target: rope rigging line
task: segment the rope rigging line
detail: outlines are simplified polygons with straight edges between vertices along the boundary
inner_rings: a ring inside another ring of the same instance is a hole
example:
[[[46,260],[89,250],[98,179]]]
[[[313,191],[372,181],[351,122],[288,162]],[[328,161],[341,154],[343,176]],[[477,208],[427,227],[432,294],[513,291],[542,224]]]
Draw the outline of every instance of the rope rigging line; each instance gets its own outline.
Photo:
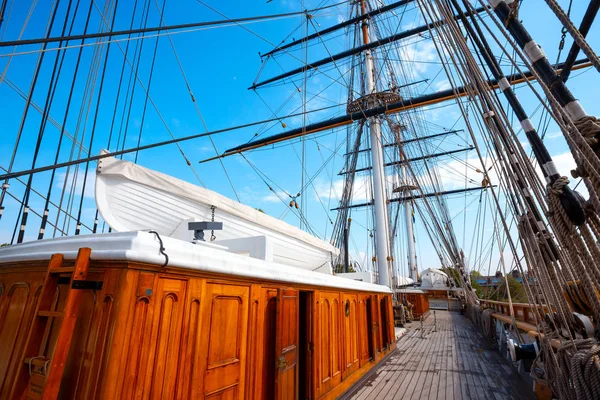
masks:
[[[185,83],[187,90],[196,112],[206,132],[210,132],[205,120],[199,107],[186,74],[184,70],[180,59],[168,30],[166,31],[167,37],[181,73]],[[235,196],[239,203],[240,198],[226,169],[223,160],[220,158],[220,164],[232,189]],[[162,9],[160,13],[160,17],[161,23],[165,23],[164,16],[164,8],[167,0],[164,0]],[[217,156],[219,153],[212,137],[208,136],[210,142]],[[157,0],[154,1],[157,8],[159,7]]]
[[[276,186],[277,188],[291,199],[293,199],[297,196],[293,196],[286,191],[274,181],[261,171],[244,155],[242,155],[243,158],[265,184],[268,188],[281,202],[287,206],[289,205],[287,200],[286,200],[276,191],[272,187],[267,181],[267,179],[272,182],[273,186]],[[310,223],[306,220],[304,216],[300,210],[294,211],[294,207],[290,206],[285,210],[290,210],[301,220],[303,220],[306,227],[309,232],[315,236],[319,236],[312,227]]]
[[[297,72],[304,72],[306,68],[306,70],[314,68],[314,65],[306,63],[299,57],[289,52],[284,50],[284,53],[288,55],[294,59],[298,61],[304,65]],[[275,46],[271,41],[242,25],[237,24],[241,28],[260,39],[273,46]],[[201,0],[196,0],[201,4],[209,9],[225,18],[229,18],[227,16],[219,11],[213,7],[207,4]],[[334,80],[336,79],[326,74],[323,70],[318,70],[318,73],[328,78],[329,79]],[[257,85],[253,85],[256,87],[251,87],[248,89],[256,89]]]
[[[19,233],[17,239],[17,243],[22,243],[23,240],[28,219],[29,205],[30,190],[32,183],[33,175],[29,175],[28,180],[22,202],[23,204],[23,212],[20,219],[21,220],[20,224]],[[33,155],[32,164],[33,169],[35,166],[43,138],[44,134],[43,130],[40,130],[36,142]],[[43,58],[41,55],[36,70],[33,84],[32,82],[32,88],[30,91],[29,99],[33,94],[33,90],[43,62]],[[30,105],[28,100],[23,116],[21,125],[18,134],[20,138],[24,127]],[[51,31],[54,23],[58,7],[58,1],[52,13],[52,21],[48,31]],[[84,29],[87,29],[89,18],[89,13],[87,22],[86,20],[86,25]],[[68,10],[70,10],[71,2],[69,0]],[[12,166],[12,160],[9,166],[9,171]],[[65,29],[67,21],[66,20],[63,29]],[[16,220],[15,226],[20,223]]]
[[[97,155],[59,163],[16,172],[5,173],[0,175],[0,180],[9,179],[26,175],[33,173],[37,173],[79,164],[85,163],[89,161],[96,161],[104,158],[113,157],[123,154],[126,154],[153,148],[159,147],[209,136],[264,124],[266,123],[278,121],[277,117],[268,119],[216,130],[205,133],[195,134],[173,139],[146,145],[131,148],[123,150],[119,150]],[[308,112],[317,112],[331,107],[324,107],[326,108],[310,111]],[[303,113],[298,113],[287,116],[290,117],[299,116]]]
[[[181,138],[176,138],[167,123],[152,97],[140,77],[135,72],[134,74],[135,78],[147,97],[159,118],[172,139],[172,140],[163,141],[159,144],[140,146],[110,153],[115,156],[161,146],[169,144],[175,144],[184,160],[202,187],[206,187],[196,170],[179,144],[182,141],[191,139],[193,137]],[[134,66],[127,56],[127,52],[122,49],[121,45],[117,43],[119,49],[123,55],[125,61],[129,66],[132,71],[135,70]],[[84,162],[96,160],[110,156],[107,154],[103,155],[100,155],[100,158],[89,157],[80,161],[80,162]],[[108,26],[106,19],[101,15],[104,24]],[[197,135],[191,135],[196,138],[203,136]],[[206,137],[215,132],[205,134]]]
[[[96,83],[102,60],[102,53],[103,47],[97,45],[94,50],[83,93],[75,130],[77,136],[81,130],[81,140],[83,143],[86,139],[87,128],[93,102]],[[72,214],[75,206],[76,192],[77,186],[80,181],[80,170],[78,164],[74,169],[70,184],[70,188],[66,200],[68,212]],[[59,204],[61,207],[68,187],[69,180],[72,168],[68,167],[64,176]],[[69,158],[70,161],[75,157],[80,159],[83,152],[82,146],[77,149],[75,143],[72,143]],[[63,220],[63,226],[62,231],[68,233],[70,230],[71,221],[65,213]],[[111,12],[111,6],[112,2],[106,2],[103,11],[100,11],[102,16],[109,15],[112,11],[116,11],[115,7]],[[70,93],[73,93],[78,74],[75,73],[72,80]],[[68,102],[65,114],[65,125],[67,120],[67,115],[70,111],[70,105],[72,101],[72,95]],[[60,218],[60,214],[56,214],[56,224],[58,224]],[[99,30],[103,29],[102,23],[99,23]],[[57,233],[55,227],[54,235]],[[93,1],[91,5],[96,5]]]
[[[164,26],[123,30],[121,31],[112,31],[93,33],[86,33],[78,35],[72,35],[57,37],[52,37],[48,36],[44,38],[30,39],[23,39],[11,41],[6,41],[0,42],[0,47],[18,46],[36,44],[45,44],[70,40],[83,40],[117,36],[163,31],[164,30],[175,30],[189,28],[219,25],[232,22],[237,23],[267,20],[275,18],[292,17],[304,14],[304,11],[279,14],[248,17],[233,19],[228,18],[225,20],[211,21]],[[349,0],[315,9],[309,10],[312,13],[334,7],[338,5],[347,3]]]
[[[92,127],[88,146],[91,152],[93,144],[98,118],[104,85],[110,52],[110,43],[106,45],[106,49],[103,57],[104,63],[102,70],[96,103],[96,107],[92,123]],[[88,161],[85,166],[84,176],[80,195],[79,208],[77,215],[77,220],[76,224],[75,235],[79,235],[81,226],[81,218],[82,214],[84,197],[87,181],[90,163]],[[114,9],[112,13],[112,18],[110,30],[113,30],[116,18],[116,12],[118,5],[118,0],[115,0],[114,5]],[[94,231],[97,227],[97,219],[98,211],[96,211],[94,226]],[[146,14],[146,23],[148,14]],[[125,138],[122,142],[125,143]],[[139,65],[139,59],[138,61],[138,67]],[[55,170],[53,170],[54,175]]]
[[[115,103],[114,108],[112,114],[111,124],[109,132],[108,139],[107,149],[110,150],[111,146],[115,123],[117,116],[117,111],[120,100],[121,93],[121,89],[123,86],[123,78],[125,73],[126,59],[129,49],[130,42],[128,41],[125,48],[124,54],[124,58],[121,66],[121,70],[119,76],[118,90],[117,90]],[[130,24],[130,30],[134,27],[136,12],[138,4],[138,0],[135,0],[132,13]],[[127,38],[131,38],[131,34],[129,34]],[[117,147],[118,149],[118,142]]]
[[[547,111],[562,129],[579,168],[585,164],[584,180],[590,194],[590,199],[586,205],[587,221],[577,227],[573,226],[559,200],[569,180],[565,177],[560,177],[550,184],[545,195],[540,192],[532,170],[504,112],[494,95],[488,95],[478,66],[474,63],[460,29],[448,21],[452,15],[446,2],[435,0],[436,6],[421,3],[431,20],[441,19],[439,15],[433,15],[436,11],[444,15],[449,24],[435,27],[440,31],[439,38],[453,64],[458,66],[456,73],[463,82],[472,81],[473,92],[482,100],[477,106],[479,115],[483,115],[488,153],[496,153],[500,162],[498,166],[501,190],[510,195],[508,204],[513,210],[513,219],[518,218],[519,239],[530,275],[539,281],[540,297],[535,296],[528,279],[523,280],[528,302],[553,305],[556,309],[556,315],[546,314],[546,320],[542,321],[536,318],[537,331],[544,334],[542,348],[545,355],[544,368],[548,377],[547,381],[560,398],[570,399],[589,398],[592,393],[586,381],[577,374],[578,368],[569,368],[552,349],[550,338],[560,338],[563,344],[578,350],[577,330],[565,329],[573,326],[573,315],[562,291],[578,278],[580,283],[572,287],[589,302],[589,314],[598,320],[599,302],[595,291],[600,281],[600,272],[597,266],[600,254],[597,244],[600,232],[598,228],[597,166],[595,155],[580,133],[582,109],[578,119],[574,117],[573,109],[577,111],[578,105],[571,105],[566,109],[562,109],[572,101],[564,88],[557,89],[559,82],[550,87],[547,81],[541,80],[540,84],[549,101],[551,109]],[[524,46],[532,40],[516,39],[527,54],[522,53],[504,31],[504,26],[493,18],[493,22],[537,78],[540,72],[536,71],[542,56],[530,57],[536,51],[533,45]],[[501,209],[496,194],[492,188],[491,193],[516,265],[522,276],[526,276]],[[545,211],[538,215],[546,217],[556,238],[556,243],[549,234],[539,230],[539,225],[531,214],[525,213],[526,209],[536,210],[538,205]],[[523,201],[522,183],[530,181],[537,203]],[[501,20],[510,25],[518,23],[513,16],[506,17],[506,10],[502,10]],[[497,11],[506,4],[502,1],[495,1],[494,5]],[[584,345],[578,355],[587,360]],[[513,163],[513,157],[525,159],[520,163]],[[510,26],[511,34],[522,29]],[[503,48],[511,62],[515,59]],[[530,58],[534,68],[528,64],[526,56]],[[568,388],[576,385],[579,390],[573,391]],[[498,247],[502,255],[503,247],[499,241]],[[480,48],[480,54],[485,55],[486,49]],[[540,104],[544,106],[544,100],[540,98]],[[465,1],[467,9],[471,6]]]
[[[453,63],[459,65],[459,61],[455,58],[460,54],[462,54],[466,57],[469,53],[463,53],[456,49],[449,49],[446,51],[441,50],[439,45],[434,39],[434,43],[440,56],[445,54],[449,56]],[[481,163],[485,165],[471,126],[467,118],[465,121],[471,136]],[[426,12],[430,20],[434,21],[436,20],[441,21],[438,15],[432,16],[433,6],[429,10],[426,5],[422,4],[423,8]],[[434,25],[435,29],[449,30],[455,25],[448,20],[448,24],[438,24]],[[459,262],[459,267],[464,285],[466,285],[470,290],[470,285],[464,274],[464,266]],[[499,211],[500,211],[498,196],[497,196],[493,187],[489,187],[493,197]],[[504,217],[502,218],[504,229],[508,231]],[[444,67],[449,78],[451,78],[451,75],[445,65]],[[464,114],[465,112],[460,101],[458,104]],[[469,303],[473,303],[475,299],[470,296]],[[511,246],[514,251],[514,246],[511,241]],[[439,36],[441,40],[444,36]],[[445,35],[450,35],[450,32]],[[444,45],[448,45],[446,42]]]
[[[38,0],[33,0],[26,17],[20,30],[18,38],[20,39],[23,35],[28,25],[38,2]],[[12,62],[13,58],[14,57],[10,56],[7,61],[3,71],[0,77],[0,85],[3,81]],[[16,49],[16,47],[13,47],[13,53]],[[4,31],[2,35],[3,36],[6,31]],[[12,9],[12,4],[11,7]]]
[[[66,52],[58,52],[56,58],[53,68],[53,73],[49,87],[47,99],[44,111],[42,114],[42,123],[40,127],[40,135],[45,131],[48,118],[48,113],[51,108],[54,101],[56,91],[59,86],[58,84],[62,71],[66,54]],[[44,215],[41,222],[38,234],[38,240],[43,239],[49,212],[49,203],[52,193],[56,170],[53,170],[48,185],[48,192],[46,198],[46,203],[44,207]],[[62,124],[58,126],[60,130],[60,135],[54,160],[55,164],[58,160],[63,140],[67,134],[63,131],[67,121],[67,112]],[[78,1],[74,10],[69,30],[70,34],[73,29],[75,20],[79,8],[80,2]],[[69,13],[68,9],[65,18],[65,24],[61,34],[64,35],[67,23]],[[72,146],[76,146],[77,141],[72,139]],[[57,71],[57,66],[59,55],[61,58]],[[80,151],[82,146],[79,144]],[[73,85],[70,90],[73,91]],[[60,215],[60,209],[57,215]]]
[[[130,117],[137,86],[135,82],[134,76],[139,76],[139,70],[143,52],[144,44],[147,42],[141,33],[142,39],[138,41],[136,41],[132,59],[133,61],[133,67],[129,70],[129,74],[127,88],[125,91],[126,95],[121,115],[117,139],[116,142],[116,148],[124,149],[130,124]],[[150,0],[144,2],[144,5],[141,13],[143,22],[140,23],[145,27],[147,25],[150,13]],[[121,141],[121,137],[123,137],[122,143]]]
[[[556,0],[545,0],[550,9],[552,10],[560,21],[564,28],[572,36],[574,41],[581,50],[596,69],[600,72],[600,60],[593,50],[579,31],[573,24],[570,19],[568,13],[565,13]],[[568,7],[570,12],[571,3]]]
[[[32,99],[41,67],[44,58],[43,53],[38,56],[33,77],[27,97],[25,106],[18,131],[10,162],[8,168],[9,174],[12,170],[22,135],[25,123]],[[58,8],[58,0],[52,2],[52,6],[46,27],[46,36],[50,35],[54,22]],[[2,217],[4,209],[3,205],[5,192],[9,187],[9,178],[4,178],[4,181],[2,185],[2,191],[0,194],[0,220]],[[23,30],[29,21],[29,14],[24,25]],[[9,65],[7,65],[2,77],[4,77]],[[33,6],[29,11],[33,13]]]
[[[149,93],[154,74],[155,68],[154,69],[156,59],[159,41],[159,37],[157,37],[155,41],[154,46],[150,68],[147,87]],[[139,147],[141,142],[146,114],[147,110],[148,100],[148,93],[144,97],[144,102],[140,124],[140,128],[138,133],[138,137],[137,146]],[[161,18],[161,25],[162,23],[162,16],[164,12],[164,8],[166,4],[166,0],[163,0],[163,7],[160,12]],[[134,163],[137,164],[138,160],[139,152],[136,150],[134,158]]]

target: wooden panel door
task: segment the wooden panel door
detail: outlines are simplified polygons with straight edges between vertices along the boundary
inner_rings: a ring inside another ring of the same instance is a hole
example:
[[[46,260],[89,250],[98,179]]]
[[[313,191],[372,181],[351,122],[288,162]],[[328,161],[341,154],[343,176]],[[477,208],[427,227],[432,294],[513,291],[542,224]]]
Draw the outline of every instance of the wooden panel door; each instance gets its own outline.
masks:
[[[173,398],[175,394],[178,367],[181,354],[180,349],[184,310],[184,301],[186,297],[187,280],[160,277],[156,285],[156,290],[154,294],[154,304],[152,318],[147,320],[151,323],[151,334],[147,345],[137,349],[136,352],[142,351],[140,359],[140,370],[146,367],[145,380],[142,397],[153,399]],[[148,348],[147,358],[144,352]],[[140,396],[139,387],[136,395]],[[143,304],[138,305],[143,309]],[[132,347],[137,346],[133,342]]]
[[[44,279],[41,273],[42,279],[31,280],[31,284],[23,280],[10,281],[5,278],[6,287],[2,286],[0,296],[0,399],[9,399],[9,394],[16,372],[22,361],[22,351],[31,321],[39,293],[38,289]],[[25,274],[24,278],[29,277]]]
[[[202,322],[201,327],[200,343],[199,376],[198,389],[204,394],[204,398],[213,400],[220,399],[242,399],[245,395],[245,372],[247,345],[248,315],[249,307],[249,287],[245,286],[214,283],[207,283],[201,307]]]
[[[388,308],[388,298],[385,296],[380,296],[380,321],[381,343],[381,350],[383,351],[387,350],[391,342],[390,339],[389,323]]]
[[[381,338],[380,336],[379,321],[379,310],[378,295],[371,295],[369,301],[370,299],[370,319],[369,323],[372,334],[372,351],[373,357],[376,361],[379,358]]]
[[[298,394],[298,352],[299,290],[286,288],[278,290],[275,350],[277,367],[275,381],[275,399],[280,400],[293,400],[297,398]]]
[[[358,321],[358,296],[355,294],[343,294],[343,315],[344,337],[343,358],[344,364],[343,379],[345,379],[357,370],[359,366],[359,344]]]
[[[341,345],[342,341],[341,328],[341,318],[340,295],[339,293],[320,292],[317,322],[318,326],[315,342],[318,352],[318,375],[319,395],[323,395],[341,382],[342,374],[341,372],[342,368]]]
[[[367,309],[369,303],[367,301],[370,296],[362,294],[359,295],[358,314],[358,328],[359,348],[360,364],[361,366],[369,362],[371,355],[371,341],[372,333],[369,319],[370,313]]]

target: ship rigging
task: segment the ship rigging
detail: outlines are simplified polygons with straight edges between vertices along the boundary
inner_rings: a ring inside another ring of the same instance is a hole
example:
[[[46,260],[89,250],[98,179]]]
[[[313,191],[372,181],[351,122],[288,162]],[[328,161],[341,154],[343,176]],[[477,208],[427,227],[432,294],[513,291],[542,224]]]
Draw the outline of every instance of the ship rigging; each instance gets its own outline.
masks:
[[[4,124],[0,168],[0,239],[10,257],[21,257],[10,247],[66,236],[148,230],[157,236],[166,267],[170,263],[161,238],[197,242],[187,224],[225,221],[225,230],[214,244],[270,262],[331,275],[358,273],[385,289],[363,286],[372,295],[401,300],[403,287],[418,282],[424,265],[444,270],[461,290],[470,318],[494,336],[492,309],[472,282],[479,275],[501,274],[506,289],[508,334],[514,351],[534,340],[538,347],[530,377],[561,399],[597,398],[600,371],[597,367],[600,314],[600,109],[592,99],[600,81],[597,36],[590,35],[600,3],[547,0],[531,7],[526,1],[488,0],[401,0],[390,4],[369,0],[302,2],[301,10],[274,12],[270,2],[241,17],[233,5],[214,6],[201,0],[175,7],[165,0],[118,1],[56,0],[42,4],[3,0],[0,5],[0,118]],[[520,276],[530,309],[521,317],[515,311],[508,276],[514,272]],[[532,13],[542,4],[558,41],[536,42],[544,28]],[[535,326],[535,339],[525,339],[523,322]],[[391,343],[391,328],[386,326],[378,345]],[[264,49],[250,66],[249,47]],[[389,304],[377,296],[381,304],[382,325]],[[152,239],[145,235],[129,238],[145,245]],[[235,198],[237,203],[213,194],[206,187]],[[183,179],[174,182],[147,166]],[[261,251],[246,249],[248,237]],[[188,22],[200,10],[204,20]],[[300,302],[300,291],[288,295]],[[308,304],[316,298],[301,298]]]

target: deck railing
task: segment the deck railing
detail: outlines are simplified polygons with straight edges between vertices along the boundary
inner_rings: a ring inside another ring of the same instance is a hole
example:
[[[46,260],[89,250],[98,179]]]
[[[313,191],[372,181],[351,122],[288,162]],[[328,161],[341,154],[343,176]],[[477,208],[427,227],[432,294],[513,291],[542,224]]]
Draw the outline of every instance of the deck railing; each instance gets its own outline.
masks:
[[[536,312],[539,322],[549,310],[548,306],[536,305],[525,303],[512,303],[513,312],[516,320],[536,325]],[[504,302],[489,300],[480,300],[480,304],[482,308],[492,308],[498,313],[510,317],[511,315],[510,310],[510,306],[508,302]]]

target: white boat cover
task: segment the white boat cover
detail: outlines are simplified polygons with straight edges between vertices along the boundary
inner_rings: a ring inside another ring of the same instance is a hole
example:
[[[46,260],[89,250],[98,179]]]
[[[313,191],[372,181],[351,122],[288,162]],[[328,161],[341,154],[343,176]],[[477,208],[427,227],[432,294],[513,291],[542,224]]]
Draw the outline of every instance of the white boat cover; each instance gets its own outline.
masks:
[[[279,263],[317,271],[331,273],[331,259],[340,252],[330,244],[282,221],[212,191],[143,167],[130,162],[109,157],[100,160],[98,164],[95,191],[97,207],[103,218],[113,230],[118,232],[148,230],[153,230],[162,235],[192,241],[193,233],[186,228],[189,221],[211,221],[211,207],[215,207],[215,221],[223,222],[223,230],[215,232],[219,240],[213,243],[217,244],[222,240],[240,239],[266,236],[272,244],[273,261]]]
[[[391,293],[390,289],[385,286],[357,281],[284,265],[231,253],[219,246],[206,242],[194,243],[166,237],[160,243],[157,235],[146,232],[125,232],[117,233],[94,234],[44,239],[0,248],[0,268],[14,268],[15,262],[32,261],[48,261],[53,254],[60,253],[67,260],[74,260],[80,248],[85,247],[91,248],[91,260],[140,262],[158,266],[164,264],[168,268],[181,268],[214,274],[253,279],[324,287],[386,293]],[[164,253],[159,250],[162,246]]]

